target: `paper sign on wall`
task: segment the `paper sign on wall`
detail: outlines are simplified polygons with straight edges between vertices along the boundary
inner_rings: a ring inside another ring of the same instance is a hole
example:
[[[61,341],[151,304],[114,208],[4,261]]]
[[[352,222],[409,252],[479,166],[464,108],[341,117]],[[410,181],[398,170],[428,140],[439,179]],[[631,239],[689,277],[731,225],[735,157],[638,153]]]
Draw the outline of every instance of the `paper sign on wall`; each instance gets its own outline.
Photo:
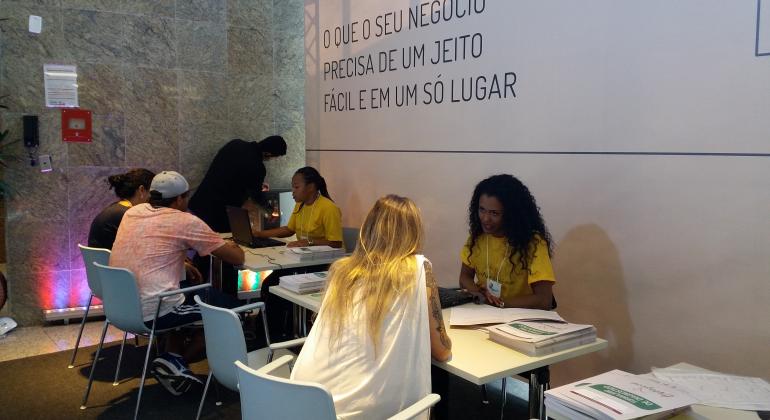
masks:
[[[62,65],[44,64],[44,73],[45,95],[46,107],[61,108],[69,108],[78,107],[78,96],[77,73],[76,66],[70,65]]]

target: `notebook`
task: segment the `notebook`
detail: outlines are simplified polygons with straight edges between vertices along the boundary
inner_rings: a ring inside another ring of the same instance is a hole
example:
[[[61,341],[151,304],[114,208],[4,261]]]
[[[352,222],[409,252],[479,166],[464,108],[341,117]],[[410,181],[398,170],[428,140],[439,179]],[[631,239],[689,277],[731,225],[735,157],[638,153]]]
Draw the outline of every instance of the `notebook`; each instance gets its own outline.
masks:
[[[248,210],[238,207],[228,206],[226,208],[233,239],[238,244],[252,248],[262,248],[276,246],[285,246],[284,242],[268,238],[259,238],[253,237]]]

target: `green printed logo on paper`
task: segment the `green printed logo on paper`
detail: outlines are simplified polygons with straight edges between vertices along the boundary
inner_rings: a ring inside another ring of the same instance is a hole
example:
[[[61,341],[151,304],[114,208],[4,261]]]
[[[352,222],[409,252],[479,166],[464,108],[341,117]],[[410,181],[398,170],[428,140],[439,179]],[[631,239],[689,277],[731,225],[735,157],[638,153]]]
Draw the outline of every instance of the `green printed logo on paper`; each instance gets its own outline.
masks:
[[[523,324],[514,322],[507,325],[513,328],[528,333],[538,335],[544,335],[544,336],[557,334],[555,332],[551,332],[542,330]]]
[[[642,410],[656,410],[662,407],[643,397],[613,386],[604,384],[596,384],[589,387],[629,403]]]

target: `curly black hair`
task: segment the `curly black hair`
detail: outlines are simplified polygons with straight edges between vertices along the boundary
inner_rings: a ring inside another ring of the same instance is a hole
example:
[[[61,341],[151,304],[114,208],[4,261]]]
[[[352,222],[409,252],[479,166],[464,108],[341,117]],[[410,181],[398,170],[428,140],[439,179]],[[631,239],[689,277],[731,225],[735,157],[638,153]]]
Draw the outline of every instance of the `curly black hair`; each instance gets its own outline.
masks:
[[[479,215],[479,201],[482,194],[498,199],[503,206],[502,227],[504,233],[512,250],[509,256],[510,261],[515,270],[517,266],[529,272],[530,264],[534,257],[537,242],[533,240],[536,235],[546,242],[550,257],[552,250],[552,240],[535,199],[525,185],[514,176],[507,174],[501,174],[492,176],[478,183],[474,190],[468,210],[469,217],[470,249],[471,254],[478,238],[483,232]],[[514,263],[514,255],[518,255],[518,264]]]
[[[110,176],[106,179],[112,190],[113,188],[118,198],[126,200],[130,199],[135,193],[140,186],[144,186],[148,192],[155,174],[155,173],[149,170],[142,168],[136,168],[138,169],[133,169],[124,174],[118,174]]]

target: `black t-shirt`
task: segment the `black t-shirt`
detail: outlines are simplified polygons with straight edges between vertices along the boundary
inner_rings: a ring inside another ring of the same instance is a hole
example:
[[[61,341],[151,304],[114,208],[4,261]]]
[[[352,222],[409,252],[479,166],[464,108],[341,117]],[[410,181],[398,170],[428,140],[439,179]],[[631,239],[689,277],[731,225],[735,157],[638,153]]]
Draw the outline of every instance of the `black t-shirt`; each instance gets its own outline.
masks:
[[[103,209],[94,219],[90,227],[88,242],[88,246],[91,247],[111,249],[115,240],[117,231],[124,214],[130,208],[116,202]]]
[[[229,232],[230,228],[225,206],[242,206],[249,196],[259,204],[263,201],[261,189],[266,173],[266,169],[262,159],[262,152],[257,142],[250,142],[235,138],[223,146],[216,154],[203,180],[190,200],[189,209],[206,223],[213,230],[217,232]]]

